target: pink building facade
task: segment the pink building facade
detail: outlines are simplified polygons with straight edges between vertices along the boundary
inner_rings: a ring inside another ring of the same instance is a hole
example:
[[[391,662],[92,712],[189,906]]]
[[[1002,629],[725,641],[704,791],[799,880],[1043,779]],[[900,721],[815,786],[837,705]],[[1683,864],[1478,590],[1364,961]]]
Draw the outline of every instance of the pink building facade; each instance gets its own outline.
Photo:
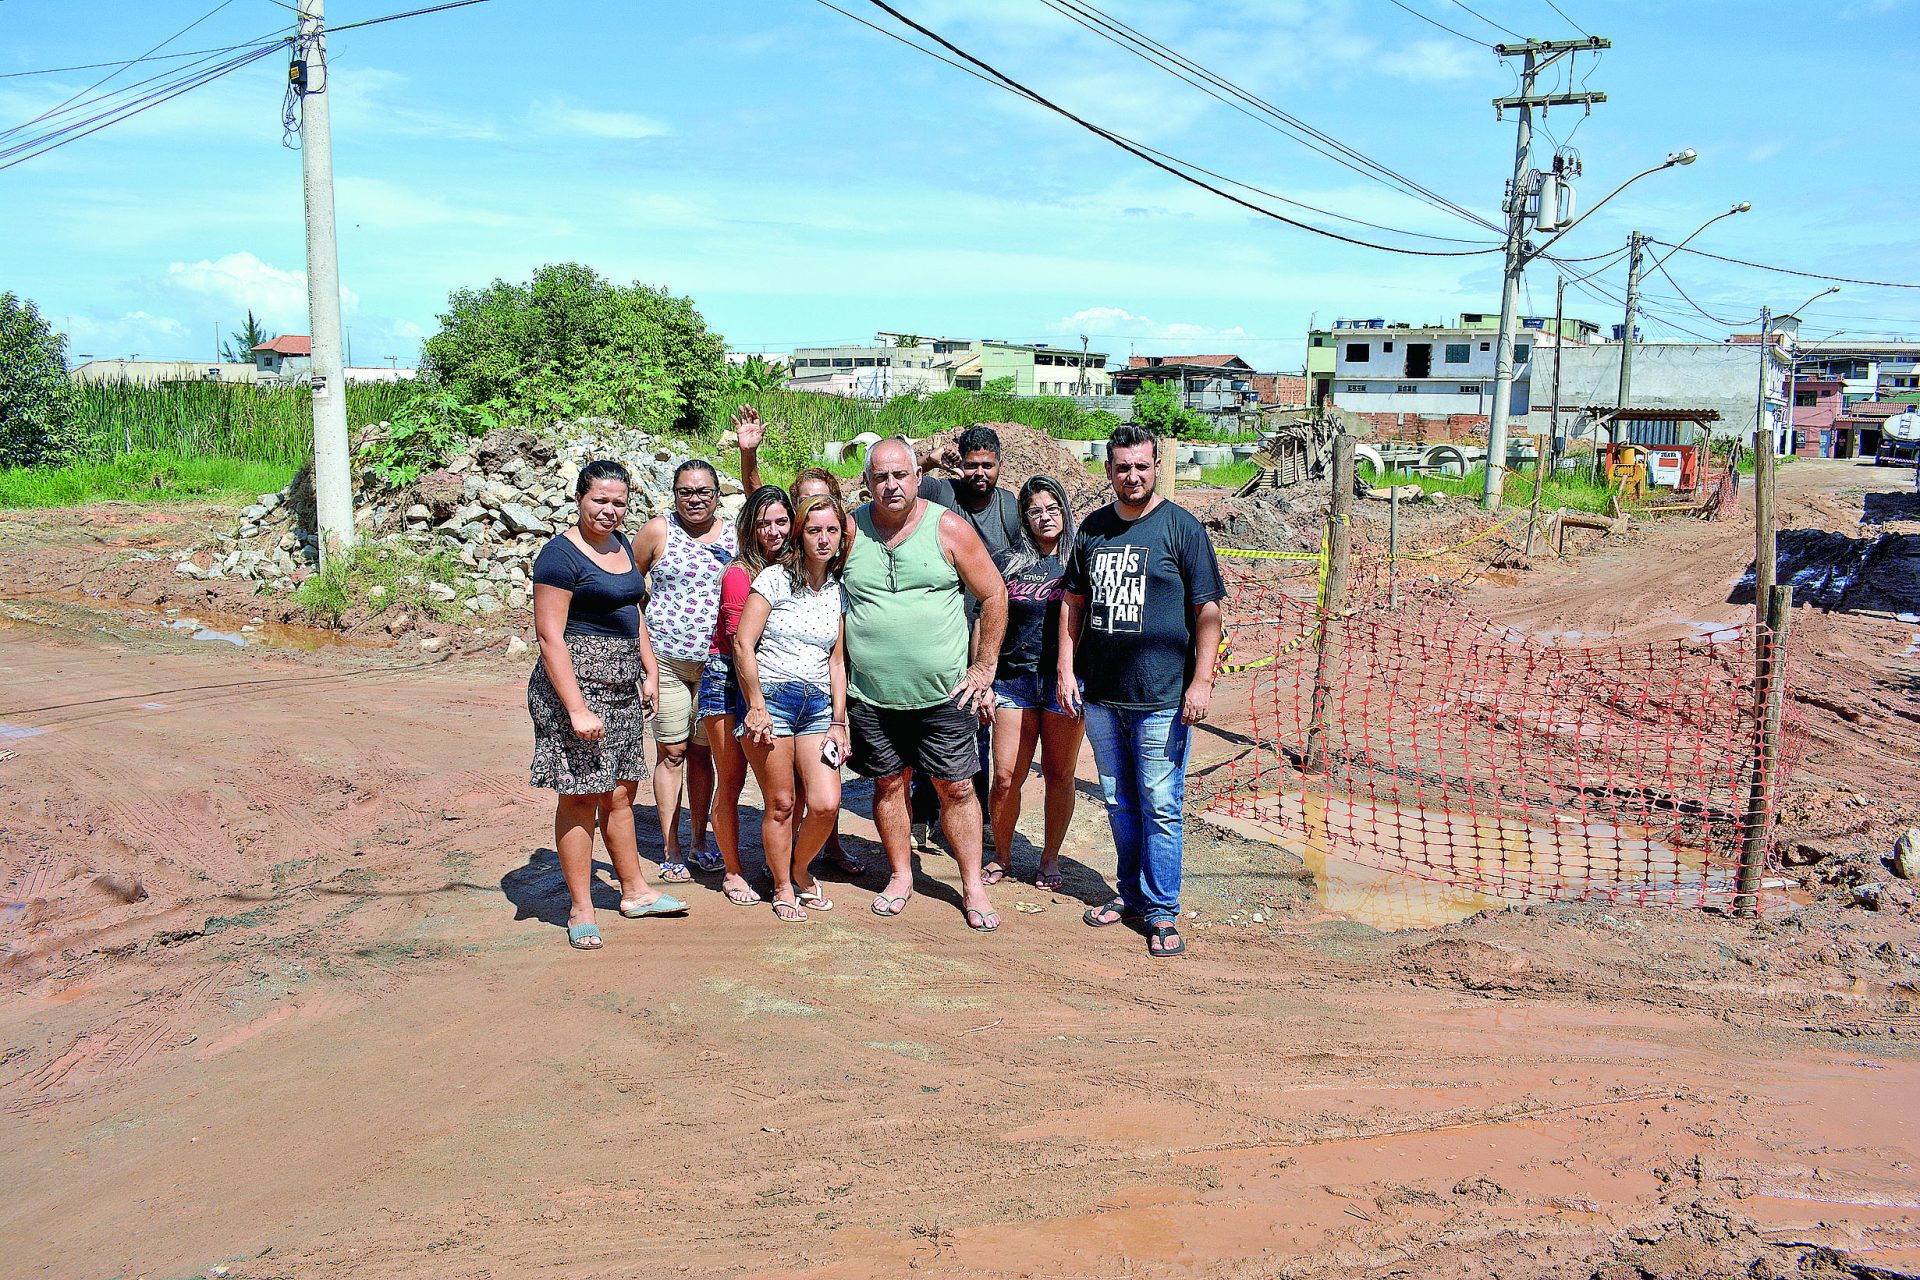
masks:
[[[1831,457],[1835,455],[1836,421],[1844,410],[1843,385],[1842,379],[1803,375],[1793,380],[1792,421],[1799,455],[1811,457]]]

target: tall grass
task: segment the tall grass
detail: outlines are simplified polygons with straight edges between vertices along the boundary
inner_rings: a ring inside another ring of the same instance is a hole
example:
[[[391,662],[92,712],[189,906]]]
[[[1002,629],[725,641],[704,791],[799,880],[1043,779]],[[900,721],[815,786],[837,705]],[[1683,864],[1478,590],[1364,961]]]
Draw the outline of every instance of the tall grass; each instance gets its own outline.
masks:
[[[0,508],[77,506],[106,500],[173,501],[195,499],[238,502],[285,487],[297,468],[291,463],[144,450],[56,467],[0,469]]]
[[[81,386],[77,411],[87,455],[94,460],[139,453],[216,457],[299,466],[312,455],[312,407],[310,390],[300,387],[267,389],[254,386],[213,383],[151,383],[125,382]],[[411,391],[408,383],[351,384],[345,389],[349,429],[391,418]]]
[[[1546,512],[1560,507],[1598,513],[1610,511],[1614,491],[1603,481],[1596,481],[1587,469],[1564,472],[1550,472],[1546,476],[1541,505]],[[1464,477],[1395,471],[1381,477],[1363,463],[1360,472],[1371,485],[1380,488],[1413,485],[1427,492],[1436,492],[1463,499],[1478,500],[1483,493],[1486,469],[1483,465],[1472,469]],[[1503,492],[1506,503],[1511,506],[1530,505],[1533,497],[1532,474],[1525,472],[1509,474]]]

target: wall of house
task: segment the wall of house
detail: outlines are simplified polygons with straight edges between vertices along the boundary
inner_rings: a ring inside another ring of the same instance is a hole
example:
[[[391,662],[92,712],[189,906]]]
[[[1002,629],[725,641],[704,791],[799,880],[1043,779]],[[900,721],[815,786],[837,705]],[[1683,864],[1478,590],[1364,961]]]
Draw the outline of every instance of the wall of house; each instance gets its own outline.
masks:
[[[1754,344],[1637,344],[1633,356],[1630,404],[1640,408],[1714,408],[1722,416],[1709,427],[1713,435],[1751,437],[1757,404],[1760,351]],[[1556,359],[1564,355],[1560,398],[1565,422],[1568,409],[1616,404],[1621,346],[1612,343],[1588,346],[1542,347],[1535,353],[1531,372],[1536,387],[1550,387]],[[1770,396],[1777,400],[1784,394],[1784,368],[1777,359],[1770,363]],[[1785,420],[1776,409],[1777,427]]]

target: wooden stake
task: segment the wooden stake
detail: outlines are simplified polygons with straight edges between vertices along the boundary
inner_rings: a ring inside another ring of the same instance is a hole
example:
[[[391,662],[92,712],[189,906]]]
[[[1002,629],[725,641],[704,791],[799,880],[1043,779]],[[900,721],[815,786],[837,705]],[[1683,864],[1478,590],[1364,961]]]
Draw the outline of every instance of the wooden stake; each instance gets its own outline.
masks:
[[[1343,432],[1334,442],[1332,485],[1326,535],[1327,557],[1325,584],[1320,603],[1314,675],[1308,732],[1303,754],[1303,772],[1321,772],[1326,766],[1326,711],[1329,694],[1329,677],[1340,652],[1336,621],[1346,606],[1351,544],[1351,516],[1355,470],[1355,440]]]
[[[1764,627],[1756,634],[1755,739],[1734,905],[1735,914],[1743,918],[1757,915],[1758,899],[1778,797],[1773,795],[1784,690],[1792,591],[1790,584],[1769,589]]]

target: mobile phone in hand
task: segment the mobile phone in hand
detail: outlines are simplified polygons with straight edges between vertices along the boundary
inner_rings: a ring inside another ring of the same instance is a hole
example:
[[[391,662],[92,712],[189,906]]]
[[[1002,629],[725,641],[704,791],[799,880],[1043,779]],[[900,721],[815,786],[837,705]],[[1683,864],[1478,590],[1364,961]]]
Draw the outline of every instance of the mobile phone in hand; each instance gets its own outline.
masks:
[[[821,759],[828,767],[839,768],[843,762],[843,754],[837,741],[830,737],[823,739],[821,750]]]

